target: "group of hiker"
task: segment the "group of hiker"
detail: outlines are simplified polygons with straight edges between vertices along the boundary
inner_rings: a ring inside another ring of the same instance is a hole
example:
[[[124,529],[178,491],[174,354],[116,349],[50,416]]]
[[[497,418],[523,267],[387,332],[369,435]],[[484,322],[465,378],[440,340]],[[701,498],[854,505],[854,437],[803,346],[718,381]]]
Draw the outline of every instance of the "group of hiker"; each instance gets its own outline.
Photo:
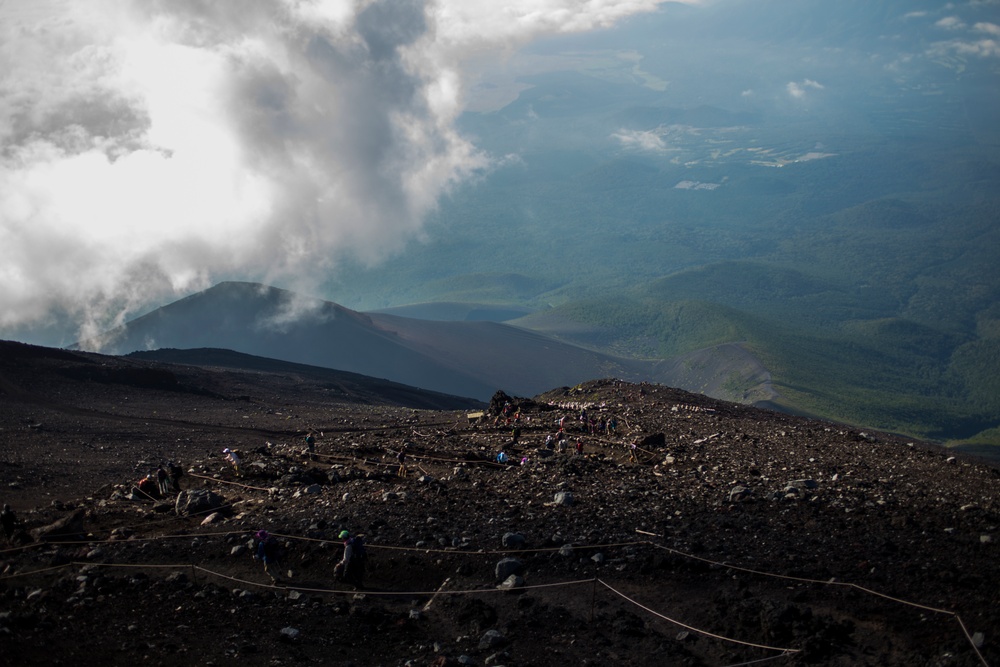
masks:
[[[358,589],[363,588],[363,580],[367,563],[367,551],[363,534],[352,534],[347,530],[341,530],[338,535],[338,539],[342,540],[343,552],[341,558],[334,567],[334,578],[338,581],[351,585]],[[255,533],[255,547],[252,554],[254,559],[263,563],[264,570],[274,584],[279,584],[283,580],[280,571],[284,549],[276,537],[265,530],[260,530]]]
[[[166,464],[158,466],[156,470],[146,475],[135,483],[133,490],[133,494],[155,499],[164,499],[181,492],[180,481],[184,473],[182,466],[170,460]]]

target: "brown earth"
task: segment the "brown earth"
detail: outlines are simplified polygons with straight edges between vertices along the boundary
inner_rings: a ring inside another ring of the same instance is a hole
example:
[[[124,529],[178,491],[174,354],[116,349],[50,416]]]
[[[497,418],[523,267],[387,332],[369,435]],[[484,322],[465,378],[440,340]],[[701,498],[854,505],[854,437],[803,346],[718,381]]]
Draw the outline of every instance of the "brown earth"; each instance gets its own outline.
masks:
[[[357,378],[334,380],[316,368],[272,366],[268,370],[189,366],[0,343],[0,486],[22,525],[0,557],[0,663],[15,665],[85,664],[584,665],[736,665],[769,659],[771,664],[880,665],[981,665],[1000,661],[997,469],[919,442],[722,402],[660,386],[602,380],[514,402],[524,414],[519,444],[511,448],[511,425],[467,419],[470,403],[427,405],[424,394]],[[167,459],[184,463],[183,490],[210,489],[225,501],[216,521],[202,526],[205,516],[178,516],[171,501],[129,498],[132,483]],[[334,580],[341,529],[365,533],[371,558],[362,591]],[[279,535],[285,546],[284,581],[275,587],[244,547],[261,527]],[[584,455],[548,451],[543,443],[561,417],[584,444]],[[579,407],[586,405],[591,415],[617,416],[618,433],[595,435],[579,431]],[[497,591],[497,563],[508,556],[521,562],[522,587]],[[36,541],[39,528],[75,515],[80,535]],[[240,478],[221,457],[226,446],[244,455]],[[394,453],[408,441],[408,476],[398,478]],[[524,466],[491,463],[502,446]],[[316,432],[316,454],[304,455],[304,434]],[[631,442],[640,442],[636,462],[628,456]],[[571,493],[572,503],[557,504],[557,493]]]

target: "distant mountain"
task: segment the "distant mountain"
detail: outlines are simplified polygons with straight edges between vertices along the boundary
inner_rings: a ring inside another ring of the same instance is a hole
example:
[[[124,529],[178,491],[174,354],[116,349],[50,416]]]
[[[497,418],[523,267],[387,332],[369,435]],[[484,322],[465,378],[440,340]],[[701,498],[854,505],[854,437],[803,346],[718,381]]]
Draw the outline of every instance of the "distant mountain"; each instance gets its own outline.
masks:
[[[517,395],[531,396],[556,387],[573,385],[589,379],[609,377],[673,384],[679,371],[659,362],[625,359],[593,351],[523,329],[490,321],[437,321],[413,319],[386,314],[362,314],[323,300],[307,298],[286,290],[250,283],[226,282],[151,312],[98,339],[80,342],[79,347],[109,354],[127,354],[138,350],[220,348],[252,355],[356,373],[444,393],[487,400],[498,388]],[[755,367],[749,377],[761,377]]]

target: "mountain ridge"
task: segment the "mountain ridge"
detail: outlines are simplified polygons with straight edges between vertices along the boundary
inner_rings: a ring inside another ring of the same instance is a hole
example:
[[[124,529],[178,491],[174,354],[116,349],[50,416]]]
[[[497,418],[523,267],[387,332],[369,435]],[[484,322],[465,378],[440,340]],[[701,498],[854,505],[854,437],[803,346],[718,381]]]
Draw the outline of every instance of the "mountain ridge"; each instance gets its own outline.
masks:
[[[650,360],[617,357],[548,337],[539,332],[492,321],[459,321],[423,320],[382,313],[359,313],[330,302],[255,283],[225,282],[141,316],[97,339],[80,342],[79,347],[117,355],[158,348],[220,348],[262,357],[352,372],[454,395],[487,400],[499,389],[518,395],[533,395],[556,386],[570,386],[595,377],[617,377],[628,380],[646,380],[667,384],[686,383],[691,374],[678,372],[679,366]],[[744,373],[745,357],[732,369],[717,370],[725,376],[736,373],[744,384],[760,376],[756,367]],[[696,383],[704,384],[710,380],[702,377]],[[760,390],[769,393],[765,382]]]

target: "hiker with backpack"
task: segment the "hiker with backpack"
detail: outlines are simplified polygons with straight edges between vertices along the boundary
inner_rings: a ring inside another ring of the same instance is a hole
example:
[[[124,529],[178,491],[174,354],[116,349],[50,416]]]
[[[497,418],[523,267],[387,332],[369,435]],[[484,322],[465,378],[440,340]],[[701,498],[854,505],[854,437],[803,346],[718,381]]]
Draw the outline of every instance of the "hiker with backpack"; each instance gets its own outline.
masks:
[[[148,474],[136,482],[132,489],[132,494],[135,499],[140,499],[143,495],[150,500],[155,500],[159,498],[159,491],[155,478],[152,474]]]
[[[170,460],[167,465],[167,471],[173,494],[180,493],[181,490],[180,485],[180,480],[184,473],[183,468],[178,464]]]
[[[169,475],[162,465],[159,465],[156,471],[157,489],[158,489],[159,497],[165,498],[170,494]]]
[[[351,535],[349,531],[344,530],[339,533],[339,538],[344,540],[344,552],[341,561],[336,564],[334,571],[335,577],[339,580],[352,585],[356,588],[362,588],[367,556],[363,535]]]
[[[397,475],[399,477],[405,478],[407,475],[407,471],[405,463],[406,459],[406,452],[408,447],[408,443],[403,443],[402,447],[396,455],[396,459],[398,464]]]
[[[231,464],[234,469],[237,476],[240,476],[240,470],[241,460],[237,453],[228,448],[224,448],[222,453],[225,455],[225,459]]]
[[[274,536],[270,535],[266,530],[260,530],[255,534],[256,542],[256,548],[253,559],[262,561],[264,566],[264,571],[271,579],[273,583],[279,583],[280,579],[280,571],[281,549],[280,545]]]

